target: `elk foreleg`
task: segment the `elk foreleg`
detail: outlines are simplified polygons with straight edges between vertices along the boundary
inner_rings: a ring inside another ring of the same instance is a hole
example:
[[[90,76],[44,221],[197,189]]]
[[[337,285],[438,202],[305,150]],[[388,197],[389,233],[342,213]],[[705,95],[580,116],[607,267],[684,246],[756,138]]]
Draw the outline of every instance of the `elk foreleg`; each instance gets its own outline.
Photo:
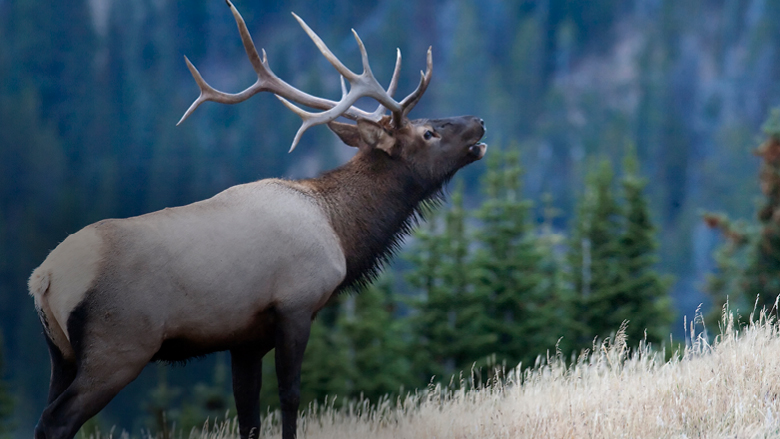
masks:
[[[258,439],[260,430],[260,419],[259,396],[262,385],[262,360],[266,353],[273,347],[263,345],[259,346],[255,345],[238,348],[230,350],[231,360],[233,387],[239,425],[240,439]]]
[[[283,439],[295,439],[297,435],[297,420],[300,398],[301,368],[305,349],[309,338],[312,316],[308,313],[296,313],[280,317],[276,332],[275,355],[275,361],[282,415],[282,427]]]

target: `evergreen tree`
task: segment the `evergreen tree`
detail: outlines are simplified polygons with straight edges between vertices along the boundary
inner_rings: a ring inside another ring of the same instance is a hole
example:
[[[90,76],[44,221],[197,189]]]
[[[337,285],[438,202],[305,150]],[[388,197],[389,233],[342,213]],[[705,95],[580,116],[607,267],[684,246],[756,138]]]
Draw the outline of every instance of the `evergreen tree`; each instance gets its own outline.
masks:
[[[194,429],[199,432],[206,421],[213,425],[230,418],[230,410],[234,414],[232,397],[230,383],[230,373],[226,358],[227,353],[217,353],[217,355],[212,378],[210,382],[200,382],[194,385],[190,394],[182,403],[181,414],[177,424],[177,428],[185,438]]]
[[[646,336],[648,341],[659,342],[666,338],[673,315],[668,291],[669,281],[665,279],[653,268],[657,260],[655,253],[657,245],[654,235],[654,229],[643,192],[646,182],[638,176],[638,163],[632,148],[625,160],[625,175],[622,180],[624,199],[617,199],[614,187],[614,176],[610,163],[605,160],[589,178],[580,206],[571,244],[570,257],[572,281],[578,306],[580,342],[583,347],[590,345],[593,337],[606,337],[618,329],[623,321],[629,321],[627,333],[630,345],[635,345]]]
[[[414,268],[404,276],[411,288],[416,291],[416,296],[410,300],[413,315],[409,319],[414,338],[412,354],[414,371],[423,382],[433,376],[441,377],[444,373],[444,369],[438,365],[444,362],[447,352],[439,347],[438,340],[451,338],[453,332],[449,324],[450,314],[454,311],[451,306],[448,295],[442,290],[439,275],[439,268],[442,258],[442,241],[438,234],[438,221],[441,215],[437,212],[432,212],[427,221],[413,232],[415,243],[412,249],[404,255]]]
[[[780,109],[774,109],[763,126],[767,139],[756,149],[755,154],[762,159],[759,176],[761,191],[765,197],[758,213],[758,224],[733,223],[724,215],[705,214],[705,220],[709,226],[720,230],[727,241],[714,253],[718,271],[709,277],[707,289],[714,302],[711,320],[719,320],[722,308],[728,300],[729,308],[745,318],[752,312],[754,306],[772,308],[780,294]]]
[[[550,327],[555,328],[555,335],[559,337],[556,343],[556,350],[565,355],[569,355],[576,347],[576,308],[575,295],[567,278],[566,254],[563,250],[566,243],[566,235],[561,232],[556,232],[553,226],[553,221],[560,215],[560,211],[552,205],[552,197],[549,193],[542,196],[543,206],[543,221],[536,242],[537,249],[541,256],[537,269],[543,274],[540,278],[542,284],[539,288],[544,291],[551,291],[551,296],[547,300],[545,316],[549,317]]]
[[[455,368],[453,372],[469,369],[475,362],[479,366],[483,366],[493,352],[496,335],[491,331],[488,310],[489,297],[474,288],[472,275],[473,259],[470,250],[472,240],[465,230],[468,214],[463,205],[463,187],[460,183],[453,193],[451,207],[444,214],[445,226],[444,234],[440,237],[443,241],[444,257],[440,267],[441,273],[442,285],[450,291],[455,309],[451,317],[454,321],[455,336],[450,345]]]
[[[747,316],[754,307],[755,296],[751,299],[745,294],[744,279],[744,274],[747,267],[748,254],[752,248],[757,234],[755,227],[742,221],[733,224],[725,214],[705,213],[704,220],[709,227],[720,231],[725,240],[714,252],[714,256],[716,271],[707,275],[705,290],[710,297],[712,304],[707,319],[707,325],[716,328],[721,320],[724,306],[728,303],[728,308],[738,316]]]
[[[775,109],[771,113],[763,128],[768,139],[757,148],[756,153],[762,160],[760,171],[760,186],[764,197],[763,204],[758,213],[760,228],[758,239],[750,251],[748,265],[746,269],[744,285],[746,297],[754,301],[757,296],[759,307],[771,308],[780,294],[780,109]]]
[[[667,338],[673,318],[672,304],[668,292],[670,281],[662,277],[654,268],[658,260],[656,253],[658,244],[654,235],[655,230],[643,192],[647,182],[638,175],[639,165],[633,148],[630,148],[624,162],[624,175],[622,183],[625,200],[625,227],[620,238],[623,261],[621,265],[625,276],[621,285],[623,292],[618,298],[613,312],[630,320],[626,333],[630,343],[642,340],[646,333],[648,341],[658,343]]]
[[[313,323],[303,362],[301,378],[301,403],[305,405],[312,401],[324,401],[326,396],[344,398],[348,397],[353,387],[353,378],[355,374],[349,358],[349,341],[347,336],[336,324],[338,313],[342,311],[343,303],[321,311]]]
[[[356,398],[362,396],[374,402],[384,395],[397,394],[402,387],[416,384],[411,374],[411,361],[409,357],[409,334],[403,321],[395,316],[396,310],[396,302],[393,295],[392,275],[384,274],[371,287],[348,299],[345,311],[340,315],[339,326],[349,339],[352,368],[348,368],[354,372],[351,396]]]
[[[606,337],[617,329],[627,316],[613,312],[621,292],[619,286],[623,279],[621,249],[621,238],[623,213],[615,198],[613,186],[614,176],[611,163],[605,160],[589,175],[585,190],[580,201],[570,243],[569,257],[572,285],[576,296],[578,343],[583,347],[589,347],[594,336]]]
[[[180,411],[175,406],[175,401],[182,393],[181,389],[170,385],[168,378],[168,366],[164,364],[157,364],[157,384],[155,388],[150,389],[146,398],[142,403],[142,408],[146,415],[144,423],[146,428],[150,431],[160,435],[162,439],[171,439],[173,436],[173,428],[180,416]]]
[[[557,265],[548,265],[544,247],[529,218],[531,203],[522,198],[521,180],[522,172],[519,162],[519,154],[515,151],[503,152],[494,148],[488,160],[488,170],[483,181],[485,200],[475,215],[483,221],[475,237],[480,247],[476,253],[474,262],[475,286],[479,297],[486,298],[491,319],[489,331],[497,336],[489,351],[495,354],[497,363],[512,367],[521,361],[526,365],[531,364],[537,356],[554,347],[559,337],[566,335],[569,316],[559,314],[561,285],[552,279],[556,274]]]
[[[496,336],[489,331],[486,297],[481,297],[473,287],[470,275],[471,262],[469,252],[470,241],[466,233],[466,212],[463,207],[462,185],[452,195],[452,204],[442,215],[431,218],[429,227],[415,233],[418,243],[411,253],[409,259],[416,266],[407,276],[408,282],[421,293],[414,303],[415,313],[411,318],[411,325],[414,330],[414,365],[416,374],[426,380],[433,376],[445,379],[460,371],[470,369],[474,362],[484,364]],[[439,221],[444,227],[440,234],[437,229]]]

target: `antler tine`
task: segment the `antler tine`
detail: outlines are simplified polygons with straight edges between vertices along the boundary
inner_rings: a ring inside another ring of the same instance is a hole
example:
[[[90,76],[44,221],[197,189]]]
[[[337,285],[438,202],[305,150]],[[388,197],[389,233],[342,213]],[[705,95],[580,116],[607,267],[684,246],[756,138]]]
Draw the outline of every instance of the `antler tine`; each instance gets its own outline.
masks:
[[[335,108],[319,113],[307,112],[281,96],[277,96],[288,108],[302,118],[303,122],[295,136],[289,152],[294,151],[304,132],[313,126],[330,122],[340,116],[342,110],[351,109],[356,112],[363,113],[362,117],[374,120],[380,120],[386,110],[386,103],[396,107],[398,111],[403,111],[402,105],[393,100],[392,96],[397,89],[401,65],[401,51],[397,48],[397,59],[390,85],[386,91],[380,86],[373,75],[368,59],[367,52],[363,43],[358,34],[352,30],[360,50],[364,71],[361,75],[356,75],[343,65],[332,53],[317,35],[297,15],[293,14],[321,51],[340,73],[349,73],[346,75],[342,74],[340,78],[342,91],[342,99]],[[366,113],[352,106],[361,96],[372,96],[380,102],[379,107],[372,113]],[[345,75],[352,86],[348,92],[345,82]],[[350,82],[349,77],[354,78]]]
[[[397,48],[397,55],[396,62],[393,74],[391,80],[390,84],[387,90],[387,94],[392,98],[395,93],[397,89],[401,66],[401,62],[402,58],[400,48]],[[372,120],[378,120],[382,118],[387,110],[384,105],[380,103],[376,110],[372,114]]]
[[[397,57],[395,66],[393,74],[391,80],[391,82],[386,92],[392,97],[395,93],[397,89],[399,80],[402,61],[402,58],[400,48],[397,48]]]
[[[421,80],[416,90],[409,95],[401,102],[402,109],[401,119],[406,117],[411,110],[415,107],[424,93],[426,91],[432,77],[433,66],[432,57],[432,47],[429,47],[427,53],[427,64],[425,73],[421,72]]]
[[[217,90],[212,87],[204,80],[195,66],[191,62],[185,55],[185,61],[200,90],[200,95],[191,105],[176,125],[180,124],[198,107],[204,102],[209,101],[213,101],[228,104],[233,104],[241,102],[247,99],[257,93],[263,90],[262,85],[259,80],[251,86],[240,93],[234,94],[225,93]]]
[[[394,111],[401,108],[400,104],[394,100],[390,95],[378,82],[374,76],[369,64],[367,52],[363,43],[356,31],[352,29],[353,34],[359,47],[364,70],[362,74],[356,78],[356,87],[364,88],[366,96],[374,97],[382,105]]]
[[[317,47],[323,55],[339,73],[351,83],[359,76],[353,72],[344,65],[330,50],[318,35],[296,14],[292,13],[293,17],[297,20],[300,25]]]
[[[225,0],[231,11],[237,24],[240,36],[247,55],[258,77],[276,77],[266,68],[267,58],[263,48],[263,59],[262,62],[255,45],[244,20],[238,11],[234,6],[230,0]]]

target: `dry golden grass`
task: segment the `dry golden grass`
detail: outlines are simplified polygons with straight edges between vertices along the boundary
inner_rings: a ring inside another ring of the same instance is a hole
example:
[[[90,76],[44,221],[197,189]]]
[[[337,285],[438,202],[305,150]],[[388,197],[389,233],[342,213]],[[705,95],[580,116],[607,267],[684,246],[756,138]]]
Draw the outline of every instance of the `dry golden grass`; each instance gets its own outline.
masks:
[[[504,383],[494,383],[477,390],[433,388],[393,403],[386,401],[375,407],[357,403],[341,409],[310,407],[303,415],[299,429],[300,438],[604,438],[751,438],[780,437],[780,331],[776,322],[764,318],[746,328],[735,328],[732,319],[725,319],[722,334],[711,344],[691,330],[692,340],[682,353],[667,361],[659,354],[642,347],[630,352],[619,332],[615,338],[580,356],[579,361],[567,367],[562,361],[554,359],[522,373],[510,373]],[[235,420],[193,435],[193,439],[237,439],[237,426]],[[260,437],[281,437],[277,413],[266,418]]]

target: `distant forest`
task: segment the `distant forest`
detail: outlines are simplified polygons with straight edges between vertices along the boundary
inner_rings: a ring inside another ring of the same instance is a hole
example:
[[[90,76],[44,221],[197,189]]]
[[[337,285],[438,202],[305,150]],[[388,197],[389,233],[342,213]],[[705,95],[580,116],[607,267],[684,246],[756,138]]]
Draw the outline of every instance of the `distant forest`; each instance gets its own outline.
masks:
[[[490,200],[515,200],[517,234],[541,240],[534,262],[553,264],[549,275],[533,282],[558,282],[564,292],[583,291],[583,280],[575,277],[577,242],[583,242],[582,218],[596,205],[598,191],[615,199],[620,214],[605,214],[623,229],[630,203],[626,183],[634,184],[636,199],[647,205],[643,266],[662,287],[648,303],[664,305],[653,325],[682,334],[682,316],[711,301],[704,293],[707,273],[736,266],[724,255],[717,264],[712,255],[723,239],[701,219],[705,210],[755,222],[760,160],[750,153],[762,141],[761,128],[772,107],[780,106],[780,2],[757,0],[557,0],[309,1],[235,1],[258,47],[264,47],[274,73],[304,91],[333,99],[340,95],[339,77],[289,14],[300,14],[346,64],[357,70],[360,56],[349,29],[355,28],[366,44],[374,72],[382,83],[389,82],[397,47],[404,57],[399,96],[415,88],[428,46],[433,46],[433,83],[411,117],[442,117],[472,113],[487,121],[489,152],[517,163],[503,171],[487,160],[465,169],[453,183],[453,199],[421,229],[375,289],[341,303],[321,319],[322,341],[314,340],[308,355],[328,357],[333,343],[344,343],[345,364],[363,364],[358,352],[338,336],[349,333],[349,320],[363,309],[383,308],[391,320],[424,316],[425,303],[415,302],[423,275],[439,274],[446,283],[458,268],[439,264],[425,272],[422,249],[462,221],[463,235],[484,250],[490,217],[485,209]],[[70,1],[0,0],[0,354],[0,431],[27,438],[44,405],[49,373],[48,353],[26,284],[30,272],[69,234],[99,219],[131,216],[207,198],[232,185],[268,177],[301,178],[340,165],[353,153],[324,127],[309,130],[294,153],[286,154],[300,120],[270,96],[260,95],[236,107],[207,103],[180,126],[174,126],[198,92],[182,58],[188,56],[212,86],[235,93],[255,80],[230,13],[223,0],[74,0]],[[225,394],[227,355],[216,355],[173,371],[152,366],[108,407],[101,422],[128,428],[153,425],[156,411],[182,400],[183,390],[201,381],[200,398]],[[453,372],[497,351],[495,339],[470,340],[479,358],[460,358],[444,351],[435,361],[412,359],[399,367],[416,376]],[[533,361],[535,349],[555,348],[555,333],[504,354],[507,361]],[[311,387],[311,398],[340,388],[360,392],[360,369],[345,382]],[[562,350],[583,346],[585,318],[571,322]],[[515,333],[486,321],[477,334],[505,334],[508,340],[522,339],[528,328]],[[491,257],[475,250],[468,261],[484,270]],[[531,315],[565,318],[553,304]],[[14,416],[6,416],[5,393],[13,396]],[[503,189],[489,190],[497,175],[504,175]],[[404,381],[396,376],[382,390]],[[436,353],[434,345],[416,351]],[[733,290],[716,284],[716,293]],[[606,327],[592,335],[608,336]],[[375,308],[360,308],[363,299]]]

